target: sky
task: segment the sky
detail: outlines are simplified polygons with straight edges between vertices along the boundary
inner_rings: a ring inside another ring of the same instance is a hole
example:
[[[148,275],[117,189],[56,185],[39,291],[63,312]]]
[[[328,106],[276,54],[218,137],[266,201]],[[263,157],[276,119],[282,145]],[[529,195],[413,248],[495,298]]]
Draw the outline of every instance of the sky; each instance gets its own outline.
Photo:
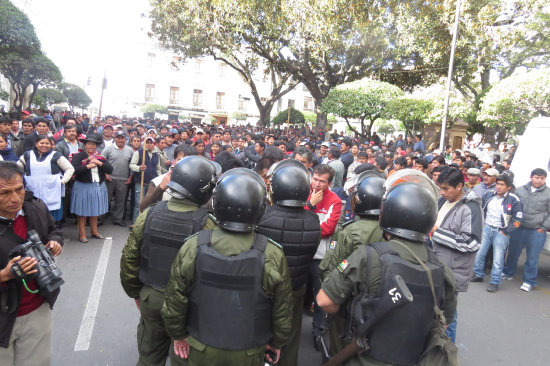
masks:
[[[131,77],[131,59],[125,56],[135,52],[136,47],[143,47],[149,41],[144,28],[149,22],[141,16],[148,14],[149,0],[10,0],[30,18],[45,53],[61,70],[65,81],[83,87],[94,101],[93,105],[98,106],[102,80],[104,72],[109,84],[106,93],[117,94],[119,100],[124,92],[122,80],[126,77]],[[89,76],[91,80],[91,86],[86,85]]]

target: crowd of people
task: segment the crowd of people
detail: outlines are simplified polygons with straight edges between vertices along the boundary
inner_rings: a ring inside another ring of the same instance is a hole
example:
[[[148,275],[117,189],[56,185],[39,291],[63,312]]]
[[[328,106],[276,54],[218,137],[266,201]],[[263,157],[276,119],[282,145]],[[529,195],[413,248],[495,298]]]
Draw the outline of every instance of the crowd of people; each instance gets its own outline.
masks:
[[[126,294],[134,300],[141,314],[138,330],[138,348],[141,365],[164,364],[169,356],[173,366],[188,358],[192,365],[258,365],[265,359],[284,365],[297,365],[303,309],[312,313],[312,336],[315,347],[327,357],[338,354],[351,339],[342,336],[347,328],[346,315],[355,296],[375,298],[388,279],[385,268],[396,261],[422,263],[432,269],[434,282],[414,291],[432,291],[448,322],[446,332],[453,343],[457,333],[457,293],[467,291],[470,282],[482,282],[490,268],[489,293],[497,292],[503,280],[513,279],[522,249],[527,249],[521,290],[529,292],[536,286],[538,261],[550,224],[550,189],[546,187],[546,169],[533,169],[528,184],[516,188],[510,167],[516,148],[493,149],[489,143],[473,149],[427,149],[421,134],[384,141],[374,132],[367,140],[328,130],[316,133],[307,126],[291,126],[281,129],[120,118],[113,116],[91,119],[71,114],[34,116],[24,110],[21,114],[0,116],[0,159],[11,163],[0,163],[0,217],[18,238],[1,247],[2,288],[13,283],[17,306],[10,313],[0,312],[4,332],[0,333],[0,355],[19,341],[13,339],[14,320],[32,315],[47,302],[53,306],[52,294],[26,292],[17,280],[32,272],[36,262],[20,260],[21,274],[13,274],[15,260],[8,257],[9,249],[26,238],[25,231],[38,224],[22,215],[29,199],[48,217],[39,235],[58,255],[62,248],[61,229],[75,216],[80,243],[88,243],[87,222],[93,238],[104,239],[98,227],[107,222],[131,229],[121,260],[121,281]],[[389,326],[369,335],[372,351],[352,357],[345,365],[394,364],[417,364],[430,330],[421,321],[432,318],[432,298],[414,305],[429,316],[416,319],[395,341],[404,352],[390,352],[391,346],[383,341],[393,334]],[[397,310],[386,322],[402,322],[405,314]],[[238,306],[233,301],[236,290],[242,297]],[[400,274],[418,275],[412,267]],[[367,251],[360,248],[372,244]]]

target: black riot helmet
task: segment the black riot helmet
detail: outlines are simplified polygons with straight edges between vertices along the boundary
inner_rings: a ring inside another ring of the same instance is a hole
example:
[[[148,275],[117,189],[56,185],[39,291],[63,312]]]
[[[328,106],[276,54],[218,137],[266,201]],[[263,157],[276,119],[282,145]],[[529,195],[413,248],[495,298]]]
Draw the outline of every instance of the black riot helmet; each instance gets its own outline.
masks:
[[[175,193],[187,198],[200,205],[205,204],[211,198],[216,182],[216,167],[209,161],[203,157],[194,155],[188,156],[182,159],[172,168],[171,179],[167,186]]]
[[[434,197],[427,188],[419,184],[411,182],[405,182],[397,185],[390,189],[384,197],[382,201],[380,219],[380,228],[384,231],[399,237],[410,240],[423,242],[427,239],[427,235],[434,226],[437,216],[438,209]]]
[[[304,207],[310,192],[310,176],[303,164],[295,160],[291,160],[296,164],[286,164],[280,167],[276,167],[270,179],[271,198],[274,204],[287,207]]]
[[[365,176],[360,176],[354,190],[353,203],[354,203],[353,210],[355,215],[362,216],[376,216],[380,215],[380,207],[385,191],[384,185],[385,181],[379,174],[373,171],[368,171],[361,174]]]
[[[249,173],[241,171],[235,172],[238,168],[224,173],[218,182],[214,194],[213,204],[214,214],[220,227],[225,230],[237,232],[249,232],[255,229],[265,211],[266,205],[265,201],[266,191],[265,185],[259,176],[259,180],[255,178],[250,170],[246,169]]]

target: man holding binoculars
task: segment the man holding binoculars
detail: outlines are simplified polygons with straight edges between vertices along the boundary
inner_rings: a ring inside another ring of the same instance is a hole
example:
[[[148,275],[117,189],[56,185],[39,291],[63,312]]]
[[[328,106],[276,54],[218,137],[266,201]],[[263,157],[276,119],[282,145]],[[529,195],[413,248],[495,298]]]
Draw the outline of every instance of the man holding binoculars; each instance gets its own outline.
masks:
[[[0,366],[23,365],[50,365],[52,318],[51,309],[59,293],[59,286],[64,282],[60,277],[61,273],[49,253],[56,257],[62,252],[63,235],[56,227],[46,205],[29,191],[25,191],[23,180],[23,172],[15,163],[0,161]],[[27,240],[28,232],[34,230],[39,236],[29,235],[31,241]]]

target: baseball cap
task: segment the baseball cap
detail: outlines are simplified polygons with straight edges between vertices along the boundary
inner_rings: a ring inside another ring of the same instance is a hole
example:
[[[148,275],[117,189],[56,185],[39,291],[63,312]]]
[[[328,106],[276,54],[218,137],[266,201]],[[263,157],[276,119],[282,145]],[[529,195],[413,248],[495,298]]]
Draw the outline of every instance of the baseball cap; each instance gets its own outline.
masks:
[[[105,124],[103,127],[103,129],[111,127],[109,128],[113,129],[113,125],[109,124]]]
[[[490,148],[492,146],[488,143],[485,143],[483,146],[484,149]]]
[[[488,168],[490,169],[487,169],[484,173],[490,176],[498,177],[499,175],[499,173],[497,169],[493,168]]]
[[[149,133],[153,131],[156,135],[158,135],[157,131],[153,128],[151,128],[146,132]]]
[[[150,140],[151,141],[155,142],[155,139],[154,138],[149,136],[149,137],[146,138],[145,141],[146,142]]]
[[[30,114],[28,111],[24,110],[21,112],[21,114],[29,116]]]
[[[176,128],[172,128],[170,131],[171,134],[177,134],[179,133],[177,129]]]
[[[122,124],[118,124],[114,126],[116,130],[117,129],[122,129],[123,128]]]
[[[197,135],[199,133],[204,133],[203,129],[199,128],[197,128],[196,131]]]
[[[321,146],[330,147],[330,143],[326,141],[322,143]]]
[[[478,175],[478,177],[481,173],[479,169],[477,168],[471,168],[467,170],[467,174],[474,175]]]
[[[121,136],[126,138],[126,136],[124,132],[122,131],[118,131],[115,133],[115,137],[119,137]]]

